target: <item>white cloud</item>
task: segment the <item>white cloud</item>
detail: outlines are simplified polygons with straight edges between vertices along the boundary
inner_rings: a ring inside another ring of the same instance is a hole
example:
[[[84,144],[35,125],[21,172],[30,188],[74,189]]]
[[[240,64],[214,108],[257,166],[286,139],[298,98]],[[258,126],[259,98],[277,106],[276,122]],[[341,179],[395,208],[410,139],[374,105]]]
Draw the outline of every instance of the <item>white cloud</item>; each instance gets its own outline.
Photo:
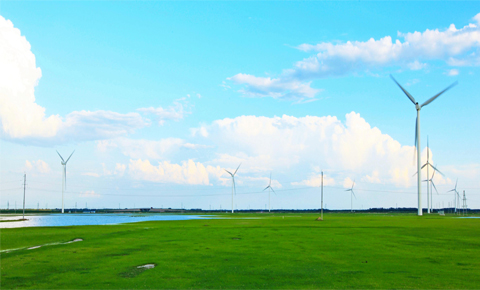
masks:
[[[293,68],[284,70],[277,78],[261,77],[240,73],[228,79],[245,86],[239,91],[247,96],[302,99],[315,97],[320,90],[311,87],[311,80],[346,75],[350,73],[369,72],[387,67],[400,67],[414,70],[425,69],[428,65],[427,61],[442,61],[449,65],[456,66],[480,66],[480,32],[479,13],[473,18],[478,24],[470,24],[458,30],[452,23],[448,29],[428,29],[423,32],[398,33],[398,39],[394,39],[390,36],[386,36],[377,40],[372,38],[366,41],[348,41],[344,43],[325,42],[317,44],[301,44],[296,48],[305,52],[315,52],[315,54],[295,63]]]
[[[297,186],[303,186],[301,185],[312,187],[320,187],[322,183],[322,178],[321,174],[316,174],[307,179],[300,182],[293,182],[290,184]],[[335,180],[332,178],[324,174],[323,179],[323,184],[324,186],[328,186],[335,185]]]
[[[153,107],[136,109],[140,112],[155,114],[159,121],[159,125],[163,125],[166,120],[171,120],[178,121],[183,119],[185,114],[189,114],[189,112],[185,112],[185,106],[188,106],[188,104],[184,98],[175,101],[173,105],[165,109],[161,107],[155,108]],[[197,95],[200,99],[201,96],[198,93]],[[189,97],[191,95],[186,95]]]
[[[189,160],[180,164],[173,164],[167,161],[159,162],[157,166],[153,165],[147,160],[138,159],[136,160],[131,159],[128,168],[128,172],[131,177],[138,180],[143,180],[155,182],[184,184],[201,185],[209,185],[209,179],[207,170],[204,165],[199,162],[195,163],[193,160]]]
[[[25,165],[25,170],[32,173],[43,174],[49,173],[51,170],[49,165],[44,161],[43,160],[31,161],[26,160]]]
[[[343,183],[343,187],[346,188],[350,189],[354,183],[354,179],[353,181],[352,179],[348,177],[344,179]]]
[[[297,100],[314,98],[316,94],[322,90],[311,88],[310,86],[310,82],[305,83],[295,80],[291,80],[287,81],[279,78],[275,79],[264,77],[258,77],[251,75],[241,73],[227,79],[234,81],[237,84],[246,84],[248,88],[240,90],[244,95],[252,97],[271,97],[276,99]]]
[[[452,69],[448,71],[447,74],[447,75],[452,76],[457,76],[459,74],[459,70],[457,69]]]
[[[125,172],[126,168],[126,165],[125,164],[117,163],[116,164],[114,172],[115,175],[123,176]]]
[[[479,13],[473,17],[473,20],[475,20],[479,26],[480,24],[480,13]]]
[[[345,178],[339,175],[354,174],[359,176],[370,176],[372,183],[376,178],[383,182],[407,187],[413,184],[414,167],[412,163],[413,146],[403,146],[386,134],[382,134],[378,128],[373,128],[358,114],[353,112],[346,115],[345,123],[332,116],[321,117],[309,116],[299,118],[286,115],[272,118],[251,116],[241,116],[234,119],[222,119],[192,131],[194,137],[206,138],[216,146],[217,157],[207,163],[233,168],[242,162],[241,173],[253,175],[276,170],[280,168],[284,171],[293,170],[308,174],[303,168],[320,165],[331,172],[330,177],[335,178]],[[372,176],[372,172],[379,173]]]
[[[95,191],[93,190],[89,191],[85,191],[81,193],[80,192],[80,197],[85,197],[96,198],[100,197],[100,194],[95,193]]]
[[[123,114],[107,111],[76,111],[69,114],[64,118],[58,115],[46,116],[45,109],[36,103],[34,91],[42,75],[40,68],[36,67],[36,60],[29,43],[19,30],[13,26],[12,22],[0,16],[0,136],[5,139],[19,141],[24,143],[47,144],[75,141],[105,139],[132,133],[134,130],[148,125],[148,121],[142,119],[138,113]]]
[[[133,139],[125,138],[118,138],[110,140],[106,140],[96,141],[97,149],[101,152],[107,152],[117,147],[124,155],[134,159],[153,159],[157,160],[162,159],[169,158],[182,149],[194,150],[210,147],[205,145],[188,143],[185,140],[177,138],[167,138],[159,140]]]
[[[82,173],[81,175],[86,176],[96,177],[100,177],[100,174],[92,172],[84,172],[86,173]]]
[[[381,179],[380,178],[380,174],[378,170],[374,170],[370,175],[366,175],[363,179],[362,177],[362,181],[365,181],[371,183],[382,183]]]

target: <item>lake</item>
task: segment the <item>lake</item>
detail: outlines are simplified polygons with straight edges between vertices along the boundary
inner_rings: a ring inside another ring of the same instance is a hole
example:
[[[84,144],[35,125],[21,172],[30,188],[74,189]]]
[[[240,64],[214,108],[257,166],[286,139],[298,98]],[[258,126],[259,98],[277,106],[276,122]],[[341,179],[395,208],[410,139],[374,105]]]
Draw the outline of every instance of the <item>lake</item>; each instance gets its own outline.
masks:
[[[30,215],[26,215],[25,217],[28,221],[14,221],[22,218],[22,215],[0,215],[0,228],[38,227],[65,226],[96,225],[103,225],[127,223],[146,221],[157,221],[180,220],[184,220],[210,218],[206,216],[194,215],[182,215],[160,214],[148,214],[123,213],[119,214],[52,214]],[[12,222],[7,222],[7,220],[12,220]]]

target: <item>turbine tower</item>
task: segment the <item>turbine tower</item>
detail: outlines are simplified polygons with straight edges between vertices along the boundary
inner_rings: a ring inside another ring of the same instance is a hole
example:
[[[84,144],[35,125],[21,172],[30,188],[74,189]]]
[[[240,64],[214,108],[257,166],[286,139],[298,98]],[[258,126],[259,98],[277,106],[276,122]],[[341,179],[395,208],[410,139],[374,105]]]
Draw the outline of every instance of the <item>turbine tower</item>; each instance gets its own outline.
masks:
[[[415,106],[417,113],[415,132],[415,144],[417,151],[417,173],[418,171],[417,179],[418,201],[418,214],[419,216],[423,215],[422,207],[421,202],[421,166],[420,145],[420,110],[425,106],[432,102],[442,94],[449,89],[457,84],[457,82],[455,82],[451,85],[439,93],[435,95],[426,101],[421,105],[417,102],[415,100],[412,95],[408,92],[394,79],[392,75],[389,75],[392,79],[400,88],[407,96],[410,100]]]
[[[231,175],[232,179],[232,213],[234,213],[234,191],[236,196],[235,180],[234,177],[238,170],[241,164],[241,162],[233,174],[229,171],[225,169],[226,172]]]
[[[272,191],[276,194],[272,187],[271,186],[271,173],[270,176],[269,184],[263,191],[267,190],[268,188],[269,190],[269,213],[270,211],[270,192]]]
[[[56,151],[59,156],[61,159],[61,163],[63,167],[62,187],[62,215],[64,212],[64,192],[66,188],[66,166],[69,160],[75,151],[75,149],[71,154],[66,161],[63,158],[58,151]]]
[[[355,182],[355,181],[354,179],[351,189],[347,189],[346,191],[350,191],[351,193],[351,212],[353,212],[353,198],[354,196],[356,200],[356,197],[354,193],[353,189]]]

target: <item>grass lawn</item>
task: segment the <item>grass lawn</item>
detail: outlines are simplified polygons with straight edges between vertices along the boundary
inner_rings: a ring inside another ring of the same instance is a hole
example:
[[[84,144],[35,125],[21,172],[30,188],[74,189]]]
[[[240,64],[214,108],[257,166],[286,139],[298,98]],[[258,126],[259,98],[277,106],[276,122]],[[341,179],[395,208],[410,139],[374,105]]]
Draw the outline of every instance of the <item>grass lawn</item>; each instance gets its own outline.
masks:
[[[324,216],[325,221],[315,221],[319,214],[247,214],[221,215],[224,219],[173,221],[156,221],[116,225],[1,229],[1,250],[24,248],[1,254],[1,289],[22,288],[45,289],[123,288],[168,289],[204,288],[215,289],[274,289],[337,288],[364,289],[371,288],[480,289],[480,219],[462,219],[437,215],[418,217],[412,214],[406,215],[329,213]],[[81,242],[45,246],[30,250],[25,248],[52,243],[69,241],[81,237]],[[150,263],[157,265],[152,269],[138,269],[137,266]]]

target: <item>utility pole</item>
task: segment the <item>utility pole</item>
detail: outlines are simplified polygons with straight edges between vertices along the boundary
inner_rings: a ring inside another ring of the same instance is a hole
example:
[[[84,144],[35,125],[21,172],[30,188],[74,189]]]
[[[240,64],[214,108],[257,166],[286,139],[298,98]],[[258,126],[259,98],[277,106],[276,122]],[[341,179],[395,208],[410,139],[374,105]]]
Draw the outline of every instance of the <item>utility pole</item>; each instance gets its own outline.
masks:
[[[323,220],[323,170],[321,173],[321,220]]]
[[[26,173],[24,173],[24,188],[23,203],[23,219],[25,219],[24,214],[25,216],[25,199],[26,183]]]

